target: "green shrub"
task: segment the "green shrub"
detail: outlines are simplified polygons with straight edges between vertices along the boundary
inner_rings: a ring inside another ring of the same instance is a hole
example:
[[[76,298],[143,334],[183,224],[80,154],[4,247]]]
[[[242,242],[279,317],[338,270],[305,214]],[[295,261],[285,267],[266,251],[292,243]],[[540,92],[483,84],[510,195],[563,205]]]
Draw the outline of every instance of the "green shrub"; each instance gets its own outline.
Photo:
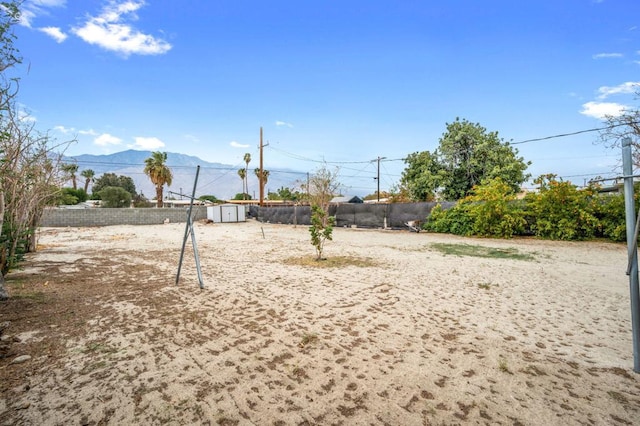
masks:
[[[499,179],[490,180],[474,188],[471,195],[459,201],[454,207],[444,210],[440,204],[434,207],[423,228],[429,231],[469,236],[474,235],[507,238],[518,235],[534,235],[541,238],[560,240],[583,240],[599,237],[618,242],[626,241],[626,224],[624,196],[620,194],[599,194],[596,187],[589,187],[579,190],[575,185],[557,179],[555,175],[543,175],[534,181],[539,185],[538,192],[528,194],[524,200],[516,200],[514,192]],[[640,211],[640,184],[637,184],[635,190],[636,211]]]
[[[580,240],[593,238],[600,227],[600,222],[596,216],[597,197],[595,188],[590,187],[579,191],[574,184],[556,179],[556,175],[543,175],[533,181],[539,185],[538,193],[528,194],[525,199],[530,228],[534,235],[543,238],[558,240]]]
[[[516,197],[512,188],[499,177],[486,181],[473,189],[471,195],[462,200],[462,203],[467,204],[466,209],[471,225],[471,231],[473,235],[492,237],[510,238],[523,233],[525,228],[526,222],[524,218],[524,212],[521,204],[516,202]]]
[[[471,195],[461,200],[453,207],[447,210],[442,209],[441,204],[434,207],[424,227],[428,231],[463,235],[476,235],[480,236],[509,238],[524,233],[526,222],[524,218],[524,212],[521,204],[515,201],[515,195],[511,187],[500,178],[494,178],[474,187]]]
[[[441,204],[437,204],[432,210],[423,228],[428,231],[442,233],[450,233],[458,235],[471,235],[472,231],[472,223],[464,204],[459,202],[454,206],[448,209],[443,209]]]
[[[57,202],[58,205],[75,205],[85,201],[89,198],[86,193],[82,188],[75,189],[71,188],[62,188]]]

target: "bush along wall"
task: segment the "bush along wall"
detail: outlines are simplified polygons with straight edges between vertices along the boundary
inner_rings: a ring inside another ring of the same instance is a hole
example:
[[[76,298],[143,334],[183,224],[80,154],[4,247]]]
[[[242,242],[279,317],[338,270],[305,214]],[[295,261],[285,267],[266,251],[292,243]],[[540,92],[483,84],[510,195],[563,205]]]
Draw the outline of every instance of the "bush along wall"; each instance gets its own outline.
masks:
[[[595,186],[579,189],[570,183],[559,180],[553,175],[543,175],[534,181],[538,186],[538,192],[528,194],[522,199],[516,199],[516,194],[498,178],[486,181],[474,188],[471,195],[458,201],[452,208],[446,209],[436,205],[422,227],[428,231],[470,236],[505,238],[516,236],[531,235],[541,238],[559,240],[581,240],[597,238],[604,238],[617,242],[626,240],[625,210],[623,193],[612,193],[601,194]],[[638,196],[635,203],[638,207]]]

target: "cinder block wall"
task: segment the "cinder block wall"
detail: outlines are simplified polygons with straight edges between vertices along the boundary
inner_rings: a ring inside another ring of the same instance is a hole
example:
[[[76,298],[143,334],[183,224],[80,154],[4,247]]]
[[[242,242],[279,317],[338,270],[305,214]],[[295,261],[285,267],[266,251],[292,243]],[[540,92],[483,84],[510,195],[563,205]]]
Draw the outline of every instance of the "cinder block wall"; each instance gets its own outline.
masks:
[[[167,218],[172,223],[186,222],[188,207],[183,208],[103,208],[81,209],[46,209],[41,222],[41,227],[84,227],[118,225],[141,225],[162,224]],[[206,206],[193,206],[192,212],[194,220],[207,219],[207,214]]]

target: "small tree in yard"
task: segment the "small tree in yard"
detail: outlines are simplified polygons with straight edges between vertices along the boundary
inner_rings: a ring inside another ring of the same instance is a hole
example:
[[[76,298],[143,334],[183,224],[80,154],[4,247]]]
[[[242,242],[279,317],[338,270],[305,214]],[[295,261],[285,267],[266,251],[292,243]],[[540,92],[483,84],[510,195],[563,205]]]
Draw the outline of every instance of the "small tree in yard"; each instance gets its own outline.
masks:
[[[325,240],[332,240],[332,235],[333,227],[335,224],[335,217],[331,216],[328,217],[326,212],[317,205],[313,205],[312,210],[310,231],[311,235],[311,242],[316,250],[316,260],[322,260],[322,258]]]
[[[309,186],[308,188],[312,212],[311,217],[311,225],[309,230],[311,234],[311,243],[316,249],[317,260],[321,260],[325,241],[332,240],[332,233],[335,222],[335,217],[329,216],[329,204],[331,199],[337,192],[340,185],[337,179],[338,175],[338,170],[331,171],[326,168],[326,166],[322,166],[309,180]]]

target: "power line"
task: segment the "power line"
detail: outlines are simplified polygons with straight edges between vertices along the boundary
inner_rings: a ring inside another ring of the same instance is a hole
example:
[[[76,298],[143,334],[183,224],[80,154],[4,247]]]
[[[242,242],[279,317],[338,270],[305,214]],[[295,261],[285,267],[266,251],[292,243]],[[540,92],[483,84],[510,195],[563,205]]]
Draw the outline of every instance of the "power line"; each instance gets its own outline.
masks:
[[[549,136],[531,139],[515,142],[511,142],[510,145],[515,145],[528,143],[532,142],[543,141],[558,138],[572,136],[592,132],[605,130],[616,127],[625,126],[632,124],[640,124],[638,123],[622,123],[599,128],[595,128],[578,131],[569,133],[560,134]]]

